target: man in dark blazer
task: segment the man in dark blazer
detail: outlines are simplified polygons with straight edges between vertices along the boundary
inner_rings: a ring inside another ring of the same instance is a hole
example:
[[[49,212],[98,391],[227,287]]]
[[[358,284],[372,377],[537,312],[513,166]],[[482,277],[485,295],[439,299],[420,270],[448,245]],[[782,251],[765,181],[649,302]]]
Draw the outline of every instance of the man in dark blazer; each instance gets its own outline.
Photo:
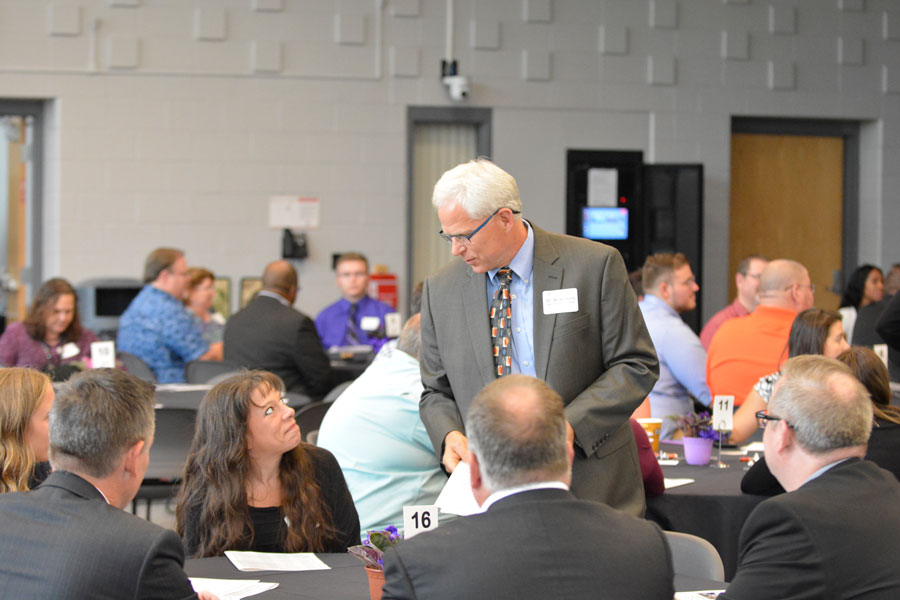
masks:
[[[572,489],[576,497],[597,500],[637,515],[643,515],[644,499],[636,447],[628,418],[651,390],[658,376],[658,361],[618,251],[597,242],[547,232],[520,218],[521,202],[514,178],[488,160],[478,159],[450,169],[436,184],[433,198],[442,226],[441,235],[451,243],[453,255],[460,257],[426,281],[422,301],[422,376],[425,389],[419,411],[441,461],[449,473],[466,454],[466,416],[475,394],[496,378],[489,312],[491,298],[498,288],[498,268],[511,266],[512,372],[532,375],[544,380],[563,397],[570,436],[574,434],[575,454]]]
[[[334,375],[324,351],[312,320],[304,314],[292,308],[298,289],[297,272],[289,262],[281,260],[270,263],[265,269],[262,289],[248,305],[228,319],[224,333],[225,359],[251,369],[263,369],[278,375],[284,382],[287,391],[305,393],[311,396],[323,396],[334,386]]]
[[[0,494],[0,598],[43,598],[66,599],[98,598],[169,599],[197,598],[182,568],[185,556],[178,535],[124,511],[139,489],[148,464],[148,453],[154,437],[154,396],[152,386],[124,372],[112,369],[98,369],[77,374],[57,393],[50,417],[50,459],[54,470],[43,484],[31,492]],[[214,598],[211,594],[201,593],[200,598]]]
[[[489,598],[493,600],[540,598],[632,598],[669,600],[674,596],[671,557],[664,535],[656,525],[595,502],[576,499],[568,490],[574,451],[568,436],[561,397],[543,381],[525,375],[509,375],[486,386],[469,409],[467,462],[470,468],[473,494],[485,513],[457,519],[401,543],[384,554],[385,583],[383,599],[412,599]]]
[[[745,522],[739,538],[739,562],[736,575],[720,599],[734,600],[767,598],[828,600],[845,598],[900,599],[900,572],[895,561],[900,551],[900,485],[893,474],[863,459],[872,425],[872,404],[865,389],[853,376],[846,364],[820,356],[798,356],[787,361],[767,407],[763,440],[768,467],[788,493],[771,498],[758,505]]]

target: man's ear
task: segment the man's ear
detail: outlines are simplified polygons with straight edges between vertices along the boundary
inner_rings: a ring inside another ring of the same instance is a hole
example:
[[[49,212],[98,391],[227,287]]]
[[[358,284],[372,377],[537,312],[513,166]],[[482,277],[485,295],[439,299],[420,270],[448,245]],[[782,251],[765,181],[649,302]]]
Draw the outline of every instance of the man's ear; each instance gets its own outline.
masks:
[[[139,476],[143,479],[143,474],[138,474],[138,459],[143,452],[146,444],[145,440],[139,440],[127,450],[123,458],[123,464],[126,472],[134,476]]]
[[[794,432],[792,428],[788,426],[787,422],[782,420],[775,423],[775,431],[773,432],[775,435],[775,450],[780,453],[790,448],[795,443],[794,436]]]
[[[470,471],[470,484],[473,490],[478,489],[483,486],[482,477],[480,471],[480,465],[476,455],[467,449],[465,462],[469,465]]]

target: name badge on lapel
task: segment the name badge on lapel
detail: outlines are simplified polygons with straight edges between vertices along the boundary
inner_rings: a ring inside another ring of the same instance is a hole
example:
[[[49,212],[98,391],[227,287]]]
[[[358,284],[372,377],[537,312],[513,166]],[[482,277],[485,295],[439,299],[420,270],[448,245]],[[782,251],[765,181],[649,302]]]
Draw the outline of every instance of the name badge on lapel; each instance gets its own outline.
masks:
[[[542,293],[543,305],[543,314],[548,315],[563,313],[578,312],[578,298],[577,287],[557,290],[547,290]]]

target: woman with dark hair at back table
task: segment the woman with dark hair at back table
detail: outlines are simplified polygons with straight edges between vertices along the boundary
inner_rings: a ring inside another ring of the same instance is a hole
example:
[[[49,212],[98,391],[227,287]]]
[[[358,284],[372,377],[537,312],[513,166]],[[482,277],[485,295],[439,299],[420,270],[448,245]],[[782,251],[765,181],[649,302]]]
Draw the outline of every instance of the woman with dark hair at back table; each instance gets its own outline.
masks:
[[[2,368],[0,372],[0,493],[27,491],[42,482],[51,471],[48,460],[49,444],[49,414],[54,398],[54,391],[49,376],[32,369],[22,368]]]
[[[358,515],[338,463],[330,452],[302,442],[293,410],[284,403],[282,381],[276,376],[266,371],[246,371],[215,385],[205,397],[198,411],[194,438],[185,469],[176,512],[176,527],[184,542],[188,557],[222,556],[225,550],[248,550],[270,552],[345,552],[349,546],[360,544]]]
[[[54,278],[43,283],[38,290],[24,320],[9,325],[0,338],[0,364],[7,366],[29,367],[46,372],[58,380],[65,379],[80,368],[75,363],[82,363],[91,357],[91,343],[98,340],[94,333],[82,326],[78,314],[75,289],[64,279]]]
[[[795,318],[789,336],[785,359],[804,354],[820,354],[833,359],[849,347],[844,335],[840,316],[837,312],[814,308],[800,312]],[[758,424],[755,415],[757,411],[765,409],[773,388],[780,375],[780,371],[762,377],[749,393],[744,402],[734,414],[733,431],[729,439],[733,443],[740,443],[747,439],[756,431]]]
[[[900,480],[900,407],[890,406],[891,393],[888,372],[880,358],[870,348],[855,346],[841,353],[836,359],[847,365],[868,391],[873,403],[874,419],[872,431],[869,439],[865,458],[890,471]],[[741,488],[744,493],[766,495],[776,495],[785,491],[771,473],[763,457],[752,466],[742,479]]]
[[[849,343],[853,343],[853,332],[858,310],[873,303],[880,302],[884,297],[884,280],[882,271],[878,267],[868,264],[856,268],[849,278],[841,299],[839,311],[842,317],[845,332]]]

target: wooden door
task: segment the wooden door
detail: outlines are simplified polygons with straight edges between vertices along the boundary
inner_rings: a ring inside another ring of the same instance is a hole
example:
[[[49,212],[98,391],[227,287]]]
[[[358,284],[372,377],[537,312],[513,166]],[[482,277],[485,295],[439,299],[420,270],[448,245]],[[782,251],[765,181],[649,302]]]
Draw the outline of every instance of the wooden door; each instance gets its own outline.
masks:
[[[843,141],[840,137],[746,134],[732,134],[731,141],[730,254],[729,267],[732,281],[738,263],[746,254],[762,253],[770,258],[790,258],[805,265],[816,288],[816,306],[829,309],[837,308],[840,297],[830,290],[834,271],[841,269],[842,249],[843,184]]]

